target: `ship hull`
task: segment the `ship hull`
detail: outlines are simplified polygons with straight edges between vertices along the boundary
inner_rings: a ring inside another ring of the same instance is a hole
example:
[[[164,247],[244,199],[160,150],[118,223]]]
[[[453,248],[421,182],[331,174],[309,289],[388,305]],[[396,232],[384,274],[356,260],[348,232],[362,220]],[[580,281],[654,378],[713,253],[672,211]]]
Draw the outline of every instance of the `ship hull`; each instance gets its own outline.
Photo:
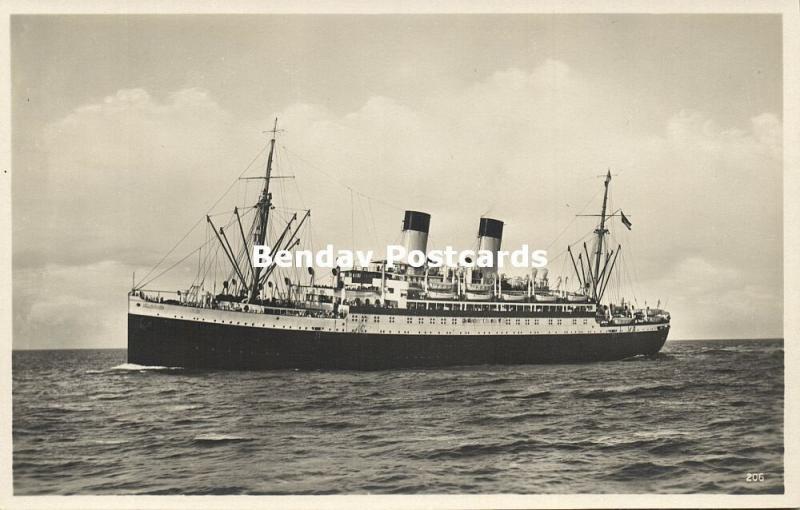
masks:
[[[194,369],[226,369],[247,370],[302,369],[382,370],[400,368],[593,362],[619,360],[637,355],[653,355],[666,343],[669,327],[647,331],[567,334],[505,335],[381,334],[346,332],[273,330],[226,324],[213,324],[168,318],[128,314],[128,361],[140,365],[178,367]]]

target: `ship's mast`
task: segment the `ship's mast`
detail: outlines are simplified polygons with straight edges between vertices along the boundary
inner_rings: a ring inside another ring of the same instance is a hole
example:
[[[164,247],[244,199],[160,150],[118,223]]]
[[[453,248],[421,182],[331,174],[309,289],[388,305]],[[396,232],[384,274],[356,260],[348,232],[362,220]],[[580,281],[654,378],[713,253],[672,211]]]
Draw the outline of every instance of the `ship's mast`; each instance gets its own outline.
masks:
[[[595,255],[595,268],[593,282],[593,293],[596,301],[600,298],[598,291],[601,258],[602,258],[604,235],[608,233],[608,231],[605,227],[609,184],[611,180],[610,169],[605,178],[604,184],[605,186],[603,204],[601,214],[600,225],[594,232],[597,236],[597,249]]]
[[[272,205],[271,200],[270,187],[270,183],[272,176],[272,165],[277,131],[277,118],[275,118],[274,127],[270,132],[272,135],[270,142],[270,149],[267,161],[266,170],[265,183],[258,204],[257,202],[258,213],[254,221],[256,222],[254,233],[254,245],[263,245],[266,238],[270,210]],[[257,298],[260,290],[258,284],[262,267],[255,267],[253,273],[253,278],[251,287],[249,301],[252,302]]]

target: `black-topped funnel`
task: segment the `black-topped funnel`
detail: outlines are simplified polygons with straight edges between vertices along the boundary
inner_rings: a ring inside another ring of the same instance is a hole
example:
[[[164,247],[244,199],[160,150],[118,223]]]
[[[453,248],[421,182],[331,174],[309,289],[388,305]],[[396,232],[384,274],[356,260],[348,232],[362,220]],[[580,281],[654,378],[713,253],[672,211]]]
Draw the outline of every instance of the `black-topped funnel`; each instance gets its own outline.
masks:
[[[478,235],[479,241],[479,250],[486,250],[493,253],[493,266],[482,269],[485,279],[492,279],[497,270],[497,255],[500,249],[504,224],[502,221],[490,218],[480,218]]]
[[[490,237],[498,239],[502,239],[502,237],[504,222],[490,218],[480,218],[478,237]]]
[[[431,216],[430,214],[423,212],[407,210],[404,215],[402,237],[403,241],[403,245],[406,250],[406,254],[416,250],[426,253],[427,247],[427,240],[429,231]],[[403,261],[407,261],[407,257],[405,257]]]

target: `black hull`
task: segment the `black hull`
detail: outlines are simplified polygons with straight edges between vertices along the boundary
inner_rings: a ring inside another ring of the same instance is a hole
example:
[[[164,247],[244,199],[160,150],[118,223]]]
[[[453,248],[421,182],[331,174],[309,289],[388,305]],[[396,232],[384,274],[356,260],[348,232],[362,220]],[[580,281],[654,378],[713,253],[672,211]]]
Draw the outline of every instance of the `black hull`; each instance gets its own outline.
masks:
[[[522,335],[384,335],[304,331],[288,331],[206,323],[130,314],[128,318],[128,362],[142,365],[211,369],[257,370],[272,369],[322,369],[377,370],[397,368],[592,362],[619,360],[637,355],[653,355],[666,343],[669,327],[654,331],[627,333],[543,335],[530,336]]]

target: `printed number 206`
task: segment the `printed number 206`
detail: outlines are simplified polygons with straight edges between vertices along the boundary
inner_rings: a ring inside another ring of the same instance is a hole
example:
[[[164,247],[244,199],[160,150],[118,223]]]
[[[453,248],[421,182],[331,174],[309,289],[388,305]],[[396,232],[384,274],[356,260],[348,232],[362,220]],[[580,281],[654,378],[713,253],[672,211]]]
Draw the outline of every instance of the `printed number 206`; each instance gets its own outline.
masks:
[[[764,473],[747,473],[746,477],[746,481],[749,482],[761,482],[765,481],[765,477]]]

